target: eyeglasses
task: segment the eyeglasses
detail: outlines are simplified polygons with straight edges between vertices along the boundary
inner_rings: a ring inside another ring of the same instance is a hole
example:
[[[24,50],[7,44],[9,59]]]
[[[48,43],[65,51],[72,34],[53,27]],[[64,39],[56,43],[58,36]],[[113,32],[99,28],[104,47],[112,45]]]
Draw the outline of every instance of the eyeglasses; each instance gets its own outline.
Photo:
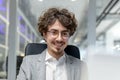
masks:
[[[51,31],[46,31],[50,33],[49,35],[50,35],[54,37],[58,37],[59,33],[61,33],[62,38],[64,39],[68,39],[70,36],[69,31],[65,31],[59,32],[58,30],[49,30]]]

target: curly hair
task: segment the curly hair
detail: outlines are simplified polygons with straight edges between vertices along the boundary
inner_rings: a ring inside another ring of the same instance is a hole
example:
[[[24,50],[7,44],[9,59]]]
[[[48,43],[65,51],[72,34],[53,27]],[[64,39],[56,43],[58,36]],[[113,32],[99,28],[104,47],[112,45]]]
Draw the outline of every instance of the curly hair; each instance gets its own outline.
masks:
[[[43,37],[43,33],[46,33],[48,29],[48,26],[54,24],[57,19],[65,28],[67,28],[70,32],[70,36],[73,35],[76,29],[77,25],[77,21],[74,14],[71,12],[70,12],[66,9],[53,8],[49,8],[43,15],[39,17],[38,24],[38,30],[41,34]]]

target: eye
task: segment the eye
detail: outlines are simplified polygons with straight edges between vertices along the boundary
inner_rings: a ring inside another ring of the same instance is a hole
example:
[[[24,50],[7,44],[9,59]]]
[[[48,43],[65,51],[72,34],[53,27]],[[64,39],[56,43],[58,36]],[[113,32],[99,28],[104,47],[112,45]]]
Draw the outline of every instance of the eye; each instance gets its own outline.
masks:
[[[55,35],[58,34],[58,31],[54,30],[48,31],[53,34],[51,35]]]
[[[66,37],[69,36],[69,32],[63,32],[62,35]]]

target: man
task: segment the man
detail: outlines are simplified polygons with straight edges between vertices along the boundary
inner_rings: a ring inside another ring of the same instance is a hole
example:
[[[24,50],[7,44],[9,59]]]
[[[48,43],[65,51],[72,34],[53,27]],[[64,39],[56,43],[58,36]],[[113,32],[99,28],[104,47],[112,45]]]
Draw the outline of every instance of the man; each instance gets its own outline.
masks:
[[[17,77],[17,80],[81,80],[80,77],[81,79],[82,62],[78,59],[74,57],[67,55],[64,51],[68,43],[69,38],[73,35],[76,29],[77,25],[77,23],[74,14],[66,9],[50,8],[41,16],[40,16],[38,24],[38,29],[41,34],[46,42],[47,46],[47,49],[40,54],[37,55],[27,56],[23,59],[23,62],[20,69],[19,73]]]

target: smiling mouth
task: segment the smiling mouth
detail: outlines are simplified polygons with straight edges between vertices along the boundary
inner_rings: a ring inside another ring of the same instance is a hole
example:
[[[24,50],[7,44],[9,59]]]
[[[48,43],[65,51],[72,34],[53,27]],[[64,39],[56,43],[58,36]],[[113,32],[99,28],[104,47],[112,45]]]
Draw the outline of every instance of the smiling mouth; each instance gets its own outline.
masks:
[[[62,44],[54,44],[54,48],[58,50],[60,50],[62,48]]]
[[[58,41],[54,42],[53,41],[54,48],[58,49],[58,50],[62,48],[64,46],[64,42],[60,41],[62,42],[56,42]]]
[[[57,47],[62,47],[63,45],[63,43],[55,43],[54,45]]]

